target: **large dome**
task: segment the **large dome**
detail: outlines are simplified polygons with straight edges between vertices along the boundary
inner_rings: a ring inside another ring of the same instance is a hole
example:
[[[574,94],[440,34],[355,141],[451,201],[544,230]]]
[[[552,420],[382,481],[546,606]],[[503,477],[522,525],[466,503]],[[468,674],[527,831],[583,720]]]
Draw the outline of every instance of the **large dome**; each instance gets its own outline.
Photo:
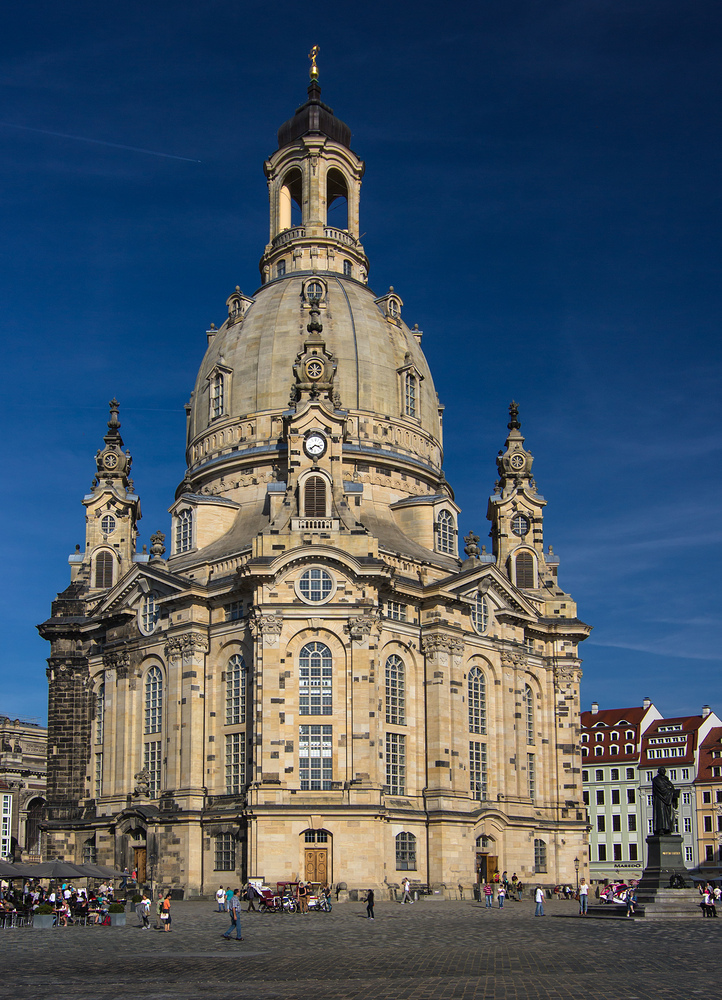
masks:
[[[400,317],[401,301],[392,291],[380,299],[362,282],[326,272],[318,274],[298,273],[267,283],[250,300],[237,296],[245,309],[239,322],[231,317],[211,340],[197,378],[191,404],[188,437],[188,465],[194,489],[206,488],[221,476],[252,461],[276,462],[283,447],[279,439],[279,418],[288,410],[296,357],[303,349],[309,321],[309,286],[322,293],[319,314],[325,348],[337,361],[334,386],[338,393],[337,408],[349,412],[347,445],[356,445],[360,460],[365,450],[376,459],[402,458],[430,482],[438,477],[441,465],[439,405],[429,368],[419,343],[421,333],[410,330]],[[218,372],[223,374],[226,396],[220,408],[213,399],[213,381]],[[414,416],[407,415],[407,375],[415,382]]]

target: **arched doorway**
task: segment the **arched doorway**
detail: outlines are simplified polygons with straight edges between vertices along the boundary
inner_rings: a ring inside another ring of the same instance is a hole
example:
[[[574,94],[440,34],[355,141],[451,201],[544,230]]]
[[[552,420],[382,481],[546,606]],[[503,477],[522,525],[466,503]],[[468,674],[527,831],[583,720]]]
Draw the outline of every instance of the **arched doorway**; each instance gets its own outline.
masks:
[[[332,849],[332,835],[324,829],[306,829],[301,836],[304,862],[303,863],[304,878],[307,882],[324,884],[331,881]]]
[[[29,802],[26,812],[25,849],[28,861],[41,861],[41,825],[45,812],[45,800],[41,798],[35,798]]]
[[[491,881],[498,870],[498,856],[496,852],[496,844],[494,838],[485,834],[476,837],[476,876],[477,884],[480,885],[487,881]]]

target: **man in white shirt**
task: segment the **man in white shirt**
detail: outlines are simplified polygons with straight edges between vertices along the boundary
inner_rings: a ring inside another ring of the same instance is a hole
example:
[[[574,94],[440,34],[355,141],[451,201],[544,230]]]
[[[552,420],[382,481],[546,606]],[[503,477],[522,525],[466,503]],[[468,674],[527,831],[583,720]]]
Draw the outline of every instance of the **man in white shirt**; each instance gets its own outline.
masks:
[[[402,881],[402,885],[403,893],[401,902],[402,906],[407,900],[410,904],[414,903],[410,896],[410,881],[406,876]]]
[[[580,915],[584,916],[588,915],[587,904],[588,906],[588,894],[589,888],[583,877],[582,879],[579,888]]]
[[[216,900],[218,908],[218,912],[226,912],[226,892],[221,884],[215,895]]]
[[[535,892],[535,902],[536,904],[534,916],[544,916],[544,911],[543,907],[544,895],[543,890],[540,885],[537,885]]]

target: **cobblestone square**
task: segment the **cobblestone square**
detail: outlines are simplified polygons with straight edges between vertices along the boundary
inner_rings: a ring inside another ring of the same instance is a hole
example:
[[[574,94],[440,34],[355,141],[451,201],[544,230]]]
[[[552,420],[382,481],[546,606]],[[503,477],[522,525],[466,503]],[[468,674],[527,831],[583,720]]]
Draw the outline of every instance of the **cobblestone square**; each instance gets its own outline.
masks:
[[[292,1000],[312,997],[321,1000],[437,1000],[523,1000],[527,998],[589,998],[593,1000],[657,1000],[720,997],[719,966],[722,920],[646,923],[642,920],[580,919],[574,902],[547,900],[545,918],[533,918],[533,903],[527,900],[491,910],[473,901],[426,901],[404,906],[384,901],[377,903],[375,922],[367,921],[362,903],[336,904],[331,914],[288,915],[242,914],[243,942],[221,940],[230,922],[208,902],[173,903],[172,933],[139,930],[134,912],[124,928],[75,927],[46,930],[20,929],[0,931],[0,968],[7,995],[19,1000],[50,996],[95,1000],[123,995],[154,1000],[254,995],[262,1000]]]

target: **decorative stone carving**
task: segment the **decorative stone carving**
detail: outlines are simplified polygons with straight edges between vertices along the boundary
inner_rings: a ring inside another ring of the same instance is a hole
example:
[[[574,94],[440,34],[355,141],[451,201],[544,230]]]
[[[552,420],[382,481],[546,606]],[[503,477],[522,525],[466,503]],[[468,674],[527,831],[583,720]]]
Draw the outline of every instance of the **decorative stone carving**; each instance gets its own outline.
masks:
[[[151,559],[161,559],[165,553],[166,549],[164,544],[165,540],[165,535],[162,531],[157,531],[150,537],[151,545]]]
[[[466,536],[464,538],[465,546],[464,551],[467,556],[471,558],[474,557],[478,557],[480,553],[479,544],[479,536],[471,532]]]
[[[505,665],[511,665],[522,668],[526,668],[528,661],[526,654],[521,652],[509,650],[503,650],[501,653],[501,662]]]
[[[368,638],[374,629],[377,633],[380,629],[381,621],[381,617],[379,613],[374,611],[363,615],[350,618],[343,628],[345,633],[352,639],[359,641]]]
[[[187,633],[179,636],[172,636],[167,639],[165,647],[166,654],[168,657],[191,654],[197,651],[203,653],[208,652],[208,641],[206,637],[198,633]]]
[[[256,638],[262,638],[268,645],[272,646],[277,643],[283,627],[283,618],[281,614],[271,614],[265,615],[261,613],[259,609],[254,608],[251,613],[250,622],[249,622],[252,635]]]
[[[554,678],[556,683],[561,686],[563,684],[567,685],[576,683],[577,685],[581,679],[582,673],[581,669],[577,665],[563,664],[556,664],[554,670]]]
[[[114,669],[120,674],[126,675],[130,664],[130,657],[128,653],[124,652],[107,652],[103,654],[103,664],[106,669]]]
[[[150,791],[150,772],[145,768],[135,774],[134,775],[135,786],[133,794],[135,797],[148,796]]]
[[[459,656],[463,654],[464,648],[464,641],[455,637],[439,634],[433,634],[423,637],[421,646],[422,650],[425,655],[433,655],[439,653],[444,653]]]

